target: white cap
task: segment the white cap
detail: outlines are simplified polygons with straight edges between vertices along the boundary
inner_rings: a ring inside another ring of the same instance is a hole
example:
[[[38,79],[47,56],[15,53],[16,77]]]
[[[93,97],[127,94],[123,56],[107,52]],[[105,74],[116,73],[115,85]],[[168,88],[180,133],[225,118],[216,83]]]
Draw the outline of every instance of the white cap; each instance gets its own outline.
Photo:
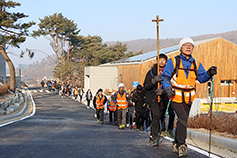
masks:
[[[193,44],[194,47],[194,42],[190,37],[186,37],[182,39],[179,43],[179,50],[181,50],[182,45],[186,43],[190,43]]]
[[[120,83],[118,86],[118,88],[123,87],[125,87],[123,83]]]

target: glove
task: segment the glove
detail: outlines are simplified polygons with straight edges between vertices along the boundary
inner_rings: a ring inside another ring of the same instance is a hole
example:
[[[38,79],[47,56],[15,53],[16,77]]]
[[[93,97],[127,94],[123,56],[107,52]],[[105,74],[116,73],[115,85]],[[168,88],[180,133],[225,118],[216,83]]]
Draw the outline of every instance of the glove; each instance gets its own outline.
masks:
[[[207,72],[207,74],[211,77],[217,74],[217,67],[216,66],[212,66],[212,68],[211,66]]]
[[[169,87],[167,87],[166,91],[168,96],[171,98],[173,98],[175,96],[175,92],[170,85]]]
[[[151,83],[155,85],[156,83],[161,81],[162,79],[160,75],[158,75],[154,77],[151,82],[153,82]]]
[[[163,89],[158,89],[156,90],[155,91],[156,95],[160,96],[166,94],[166,91]]]

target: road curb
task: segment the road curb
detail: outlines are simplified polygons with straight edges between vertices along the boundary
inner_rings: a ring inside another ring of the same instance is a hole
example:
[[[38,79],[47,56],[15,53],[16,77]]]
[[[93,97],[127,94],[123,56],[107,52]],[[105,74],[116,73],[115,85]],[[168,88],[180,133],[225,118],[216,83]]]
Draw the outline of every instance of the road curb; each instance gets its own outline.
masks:
[[[211,144],[217,146],[233,150],[233,151],[237,152],[237,140],[226,138],[221,137],[214,135],[212,135],[211,138]],[[195,131],[188,129],[187,132],[187,137],[191,139],[194,138],[192,139],[197,139],[207,143],[209,143],[209,134],[204,133],[196,131]]]
[[[9,122],[1,124],[0,127],[1,127],[17,122],[21,121],[30,117],[34,115],[35,113],[35,105],[32,95],[28,92],[29,93],[25,93],[25,102],[24,106],[18,113],[11,115],[1,118],[0,119],[0,123],[4,121],[8,120],[10,121]],[[27,116],[23,117],[19,119],[16,118],[20,116],[25,112],[26,108],[28,105],[28,97],[30,97],[32,105],[32,110],[31,114],[30,114]],[[15,120],[11,121],[9,120],[13,119]]]

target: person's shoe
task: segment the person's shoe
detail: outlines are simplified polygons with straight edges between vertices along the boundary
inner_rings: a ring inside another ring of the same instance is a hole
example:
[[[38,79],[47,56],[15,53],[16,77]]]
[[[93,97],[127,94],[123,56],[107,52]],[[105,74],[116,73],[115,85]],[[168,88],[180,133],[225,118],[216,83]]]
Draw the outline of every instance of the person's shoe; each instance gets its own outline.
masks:
[[[149,143],[152,143],[153,141],[153,139],[151,135],[149,137]]]
[[[101,121],[101,125],[105,124],[103,123],[105,122]]]
[[[128,128],[133,129],[133,127],[131,126]]]
[[[139,131],[139,129],[136,129],[136,131]]]
[[[178,153],[178,151],[177,144],[173,144],[172,148],[173,146],[173,153]]]
[[[91,107],[87,106],[88,109]]]
[[[117,125],[119,123],[116,121],[115,120],[114,125]]]
[[[119,129],[122,129],[123,128],[122,125],[119,125]]]
[[[171,131],[173,130],[168,130],[167,133],[172,139],[174,136],[173,132]]]
[[[160,137],[165,137],[166,136],[166,132],[164,131],[162,131],[160,135]]]
[[[100,122],[98,119],[97,121],[98,125]]]
[[[141,131],[144,131],[144,127],[141,127]]]
[[[179,157],[187,157],[188,156],[187,149],[186,145],[181,145],[180,147],[179,145],[178,151]]]
[[[125,125],[123,123],[122,128],[123,129],[125,129]]]
[[[127,124],[126,126],[128,129],[129,125],[129,124]]]
[[[160,145],[159,144],[158,140],[153,140],[152,145],[154,146],[152,147],[156,147]]]

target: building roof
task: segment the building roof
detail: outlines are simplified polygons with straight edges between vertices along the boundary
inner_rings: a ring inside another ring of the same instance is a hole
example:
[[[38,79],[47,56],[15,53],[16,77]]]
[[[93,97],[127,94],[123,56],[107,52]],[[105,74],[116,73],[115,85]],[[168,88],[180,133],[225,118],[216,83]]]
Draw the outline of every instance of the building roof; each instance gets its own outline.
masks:
[[[157,55],[157,51],[152,51],[150,52],[149,52],[135,56],[118,60],[104,64],[100,65],[101,66],[115,65],[132,64],[138,64],[145,61],[149,60],[153,60]],[[168,47],[169,48],[160,49],[160,54],[169,54],[175,52],[177,52],[179,50],[179,46],[177,44],[176,46]],[[195,44],[195,46],[211,41],[217,39],[221,37],[216,37],[218,38],[214,38],[203,40],[198,41],[194,42]]]

